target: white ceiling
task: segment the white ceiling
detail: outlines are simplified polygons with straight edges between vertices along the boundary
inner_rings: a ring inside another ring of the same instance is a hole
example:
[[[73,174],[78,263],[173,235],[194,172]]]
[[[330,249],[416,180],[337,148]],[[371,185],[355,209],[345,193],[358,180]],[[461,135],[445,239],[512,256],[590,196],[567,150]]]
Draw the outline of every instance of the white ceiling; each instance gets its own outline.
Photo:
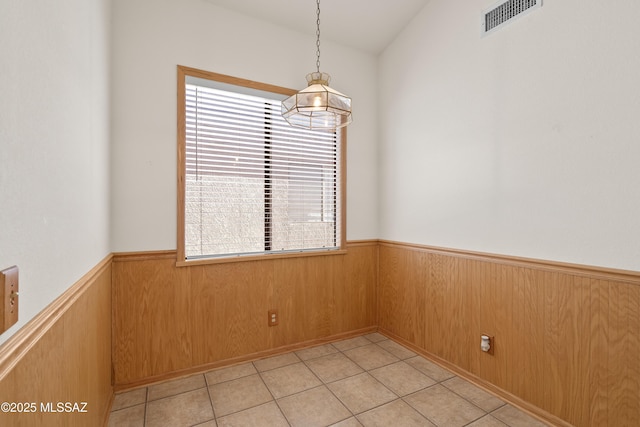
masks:
[[[328,40],[368,52],[378,54],[386,47],[429,0],[320,0],[321,41]],[[316,35],[316,0],[205,0],[213,4],[303,33]]]

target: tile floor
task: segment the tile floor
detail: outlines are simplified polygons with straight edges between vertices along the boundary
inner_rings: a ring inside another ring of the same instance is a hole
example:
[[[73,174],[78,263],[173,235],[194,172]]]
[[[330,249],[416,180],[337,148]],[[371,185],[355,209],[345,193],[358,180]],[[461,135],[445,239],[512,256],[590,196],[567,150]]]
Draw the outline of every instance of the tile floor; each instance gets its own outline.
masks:
[[[341,426],[407,426],[534,427],[546,425],[378,333],[374,333],[314,347],[153,385],[116,395],[109,421],[109,427],[122,426],[203,426],[268,426]]]

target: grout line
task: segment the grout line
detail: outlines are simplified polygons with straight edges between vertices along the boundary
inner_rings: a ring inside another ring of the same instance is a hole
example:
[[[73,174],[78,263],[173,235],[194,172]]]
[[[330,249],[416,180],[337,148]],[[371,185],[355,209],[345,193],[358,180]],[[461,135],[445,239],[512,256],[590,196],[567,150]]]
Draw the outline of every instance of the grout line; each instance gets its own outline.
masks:
[[[271,396],[273,401],[276,405],[281,414],[289,426],[291,426],[291,422],[286,415],[280,406],[277,399],[275,397],[262,376],[262,372],[258,371],[257,367],[254,364],[254,367],[258,373],[259,376],[263,384]],[[283,367],[286,366],[290,366],[288,365],[284,365]],[[267,372],[271,370],[267,370],[266,372]],[[252,364],[255,362],[251,362]]]
[[[372,344],[376,345],[383,340],[375,342],[372,341],[364,335],[361,336],[371,343],[343,350],[336,348],[341,355],[353,363],[362,370],[362,372],[352,375],[327,383],[319,379],[334,396],[352,415],[359,422],[357,416],[364,413],[377,408],[396,401],[401,398],[394,392],[372,375],[370,374],[370,370],[365,369],[354,360],[349,357],[345,352],[355,349],[364,347]],[[341,400],[327,385],[360,375],[365,373],[387,390],[393,394],[397,398],[373,407],[359,413],[354,413],[351,409],[347,407],[346,403]],[[387,351],[379,346],[377,346],[383,350]]]
[[[209,385],[205,374],[204,373],[202,374],[204,378],[206,391],[209,398],[209,402],[211,406],[213,416],[213,420],[217,422],[216,412],[214,406],[211,394],[210,386]]]
[[[144,408],[143,423],[143,427],[145,427],[147,423],[147,415],[148,403],[149,387],[145,387],[145,399]]]
[[[421,391],[425,390],[430,387],[426,387],[426,388],[411,394],[401,397],[401,400],[420,415],[421,416],[423,417],[435,426],[439,425],[433,420],[427,416],[423,414],[416,408],[407,401],[404,399],[409,396],[417,393]]]
[[[457,376],[456,377],[468,383],[472,385],[472,386],[477,388],[490,396],[499,400],[503,403],[496,408],[495,408],[490,411],[485,410],[471,400],[467,398],[459,393],[443,384],[443,383],[448,381],[455,377],[444,380],[440,383],[445,389],[451,392],[484,412],[488,415],[506,405],[506,402],[488,393],[474,385],[463,379]]]

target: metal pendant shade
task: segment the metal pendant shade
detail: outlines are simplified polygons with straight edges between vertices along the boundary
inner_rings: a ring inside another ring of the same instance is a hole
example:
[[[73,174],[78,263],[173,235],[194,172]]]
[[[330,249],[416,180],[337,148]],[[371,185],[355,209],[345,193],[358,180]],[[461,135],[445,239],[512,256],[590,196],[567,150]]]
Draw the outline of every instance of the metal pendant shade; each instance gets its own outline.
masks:
[[[345,126],[352,122],[351,109],[351,98],[329,87],[330,75],[319,71],[320,67],[320,1],[317,0],[317,59],[316,63],[317,71],[310,73],[306,76],[308,86],[304,89],[286,99],[282,103],[282,116],[293,126],[309,129],[337,129]]]

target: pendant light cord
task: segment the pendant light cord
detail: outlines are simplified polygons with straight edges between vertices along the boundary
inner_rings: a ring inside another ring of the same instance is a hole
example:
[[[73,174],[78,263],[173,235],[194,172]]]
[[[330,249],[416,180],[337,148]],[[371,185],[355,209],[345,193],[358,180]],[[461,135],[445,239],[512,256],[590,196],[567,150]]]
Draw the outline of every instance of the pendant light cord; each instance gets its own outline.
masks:
[[[317,52],[316,53],[317,57],[316,64],[317,68],[317,72],[319,73],[320,67],[320,0],[317,0],[317,33],[316,31],[317,39],[316,44],[317,48]]]

